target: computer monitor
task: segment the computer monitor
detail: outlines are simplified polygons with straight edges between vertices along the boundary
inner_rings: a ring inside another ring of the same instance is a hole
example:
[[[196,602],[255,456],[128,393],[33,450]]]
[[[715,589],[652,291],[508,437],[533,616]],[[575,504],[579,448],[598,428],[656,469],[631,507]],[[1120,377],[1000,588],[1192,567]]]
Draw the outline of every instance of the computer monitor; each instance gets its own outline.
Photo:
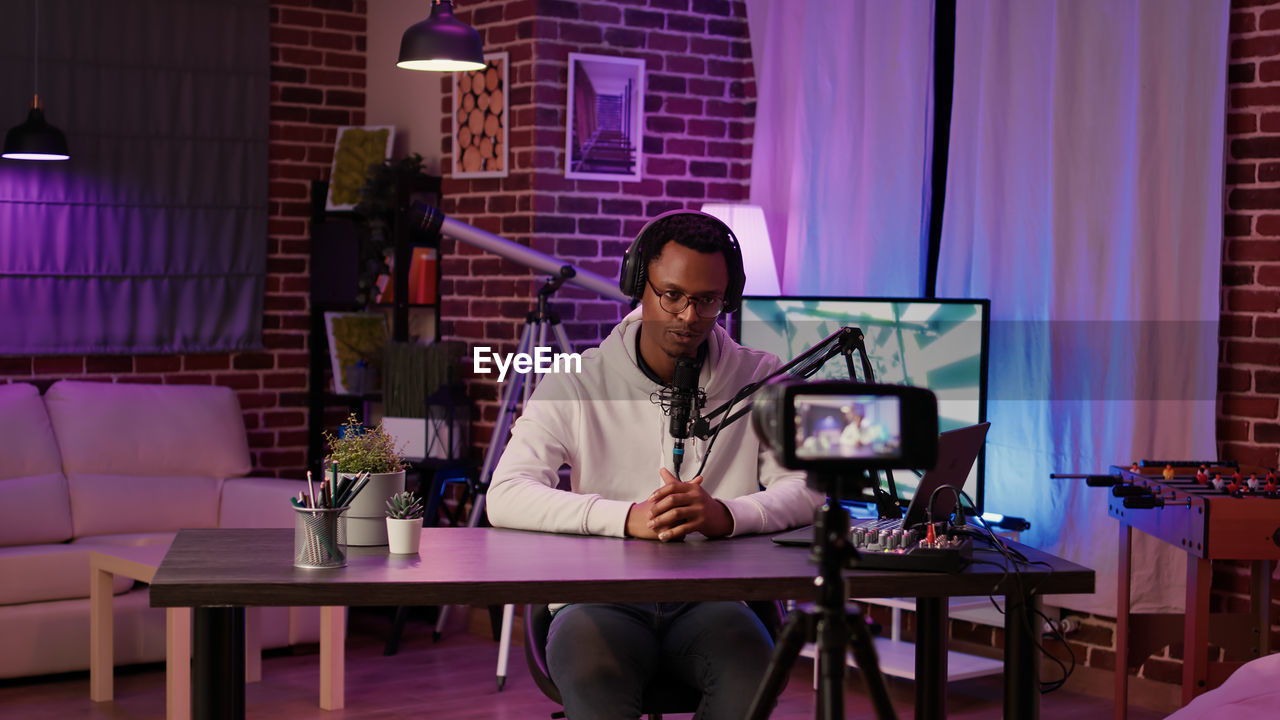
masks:
[[[986,422],[986,404],[990,303],[987,299],[938,299],[861,297],[745,296],[732,325],[734,335],[743,345],[777,354],[785,363],[846,325],[861,329],[876,382],[913,385],[930,389],[937,396],[940,432]],[[980,455],[964,486],[965,491],[982,509],[984,455]],[[901,502],[912,498],[919,479],[914,473],[899,471],[893,474]],[[812,379],[850,379],[845,362],[837,356],[827,363]],[[859,360],[855,357],[856,380],[865,381]]]

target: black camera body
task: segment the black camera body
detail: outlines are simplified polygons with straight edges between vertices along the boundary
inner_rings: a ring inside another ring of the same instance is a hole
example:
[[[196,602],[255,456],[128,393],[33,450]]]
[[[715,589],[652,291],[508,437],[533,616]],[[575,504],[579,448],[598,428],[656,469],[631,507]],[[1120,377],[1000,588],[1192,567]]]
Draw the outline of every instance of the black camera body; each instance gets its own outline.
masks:
[[[784,467],[821,473],[845,473],[858,470],[915,469],[933,469],[938,460],[938,414],[936,396],[927,389],[903,385],[867,384],[850,381],[807,382],[785,377],[769,383],[760,389],[752,405],[752,424],[756,433]]]

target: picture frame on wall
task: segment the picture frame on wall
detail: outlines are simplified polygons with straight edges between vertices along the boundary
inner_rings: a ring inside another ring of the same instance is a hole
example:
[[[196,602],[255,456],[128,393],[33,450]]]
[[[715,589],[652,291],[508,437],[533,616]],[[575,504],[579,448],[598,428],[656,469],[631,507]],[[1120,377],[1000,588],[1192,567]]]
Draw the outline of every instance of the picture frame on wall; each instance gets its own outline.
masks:
[[[567,110],[566,116],[565,177],[571,179],[637,181],[642,179],[643,105],[646,78],[644,59],[638,59],[577,53],[569,53]]]
[[[389,335],[386,314],[380,313],[324,312],[324,319],[333,376],[334,393],[361,395],[378,391],[381,386],[381,371]]]
[[[370,166],[382,164],[391,155],[395,132],[394,126],[345,126],[338,129],[326,203],[326,211],[339,211],[352,210],[360,201],[362,189],[368,179]]]
[[[452,174],[458,178],[506,177],[509,172],[509,54],[505,52],[485,53],[486,67],[479,70],[455,73],[453,92],[453,151]]]

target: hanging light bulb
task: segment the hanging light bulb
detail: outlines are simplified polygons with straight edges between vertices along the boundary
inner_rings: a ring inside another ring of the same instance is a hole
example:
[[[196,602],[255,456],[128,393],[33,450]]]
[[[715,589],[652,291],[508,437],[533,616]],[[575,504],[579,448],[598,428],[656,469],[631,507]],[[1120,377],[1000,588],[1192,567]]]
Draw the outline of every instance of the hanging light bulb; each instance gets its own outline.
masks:
[[[447,72],[477,70],[485,67],[482,43],[479,33],[473,28],[457,19],[453,14],[453,0],[433,0],[431,12],[427,19],[413,25],[403,33],[397,66],[404,69]]]
[[[18,160],[69,160],[68,147],[64,133],[47,122],[40,104],[38,90],[39,0],[32,0],[35,11],[35,37],[33,56],[33,102],[26,121],[10,129],[5,137],[3,152],[0,157]]]

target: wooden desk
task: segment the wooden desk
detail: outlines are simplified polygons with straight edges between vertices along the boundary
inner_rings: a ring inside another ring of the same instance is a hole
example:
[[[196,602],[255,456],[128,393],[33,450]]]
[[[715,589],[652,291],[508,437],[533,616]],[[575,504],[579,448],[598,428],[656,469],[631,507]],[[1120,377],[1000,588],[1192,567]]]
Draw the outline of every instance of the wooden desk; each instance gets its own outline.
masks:
[[[665,544],[647,541],[558,535],[483,528],[424,528],[419,556],[391,555],[379,548],[351,548],[346,569],[306,570],[292,567],[293,531],[270,529],[181,530],[153,579],[150,596],[153,607],[194,607],[193,714],[195,718],[243,718],[244,714],[243,670],[235,665],[242,656],[244,606],[309,605],[334,606],[370,605],[551,603],[560,602],[759,600],[813,597],[814,566],[809,564],[807,549],[776,546],[765,536]],[[1019,546],[1032,559],[1049,563],[1023,570],[1021,585],[999,568],[981,564],[955,575],[878,571],[849,571],[847,578],[849,596],[917,597],[919,633],[924,641],[917,644],[917,717],[945,717],[946,596],[1005,593],[1008,607],[1005,637],[1006,717],[1028,720],[1038,717],[1039,659],[1029,613],[1041,594],[1092,592],[1094,571],[1035,550]]]

